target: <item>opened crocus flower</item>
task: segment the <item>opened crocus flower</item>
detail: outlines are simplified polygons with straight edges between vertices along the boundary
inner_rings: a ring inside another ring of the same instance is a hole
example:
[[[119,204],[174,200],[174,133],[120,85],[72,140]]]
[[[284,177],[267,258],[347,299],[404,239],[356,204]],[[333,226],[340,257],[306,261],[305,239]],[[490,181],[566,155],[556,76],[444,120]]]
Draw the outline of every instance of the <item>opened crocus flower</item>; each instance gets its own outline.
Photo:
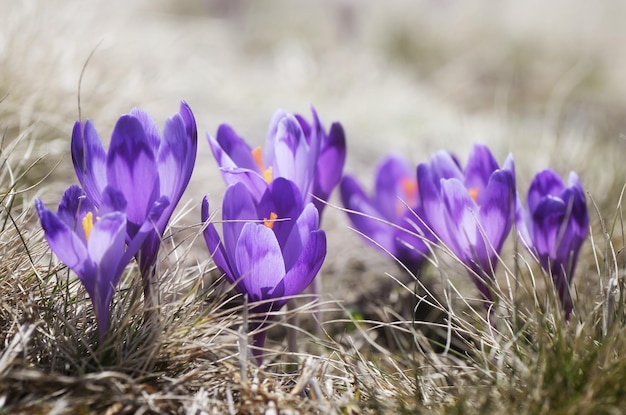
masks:
[[[341,178],[346,152],[345,136],[342,126],[338,123],[333,123],[327,135],[314,109],[312,108],[312,124],[308,123],[302,116],[289,114],[281,110],[276,112],[271,122],[264,150],[259,147],[253,148],[247,143],[227,124],[221,124],[215,138],[208,136],[208,140],[226,183],[230,185],[241,182],[245,184],[255,199],[259,200],[274,178],[282,177],[293,181],[299,189],[305,204],[312,201],[321,214],[326,201]]]
[[[374,194],[369,198],[354,178],[349,175],[344,176],[341,183],[340,190],[342,201],[345,208],[354,212],[348,212],[349,217],[355,229],[359,232],[369,241],[392,255],[411,271],[419,271],[428,253],[428,248],[423,238],[430,233],[420,218],[421,214],[421,205],[418,195],[418,188],[414,168],[402,157],[391,155],[384,159],[378,167],[375,182]]]
[[[517,223],[518,232],[524,244],[536,254],[542,266],[551,276],[565,311],[566,319],[570,316],[573,306],[569,287],[573,277],[580,249],[588,233],[589,219],[584,192],[577,175],[572,171],[569,176],[567,188],[558,174],[552,170],[546,169],[536,175],[529,188],[527,200],[527,209],[521,209]]]
[[[197,133],[195,119],[188,105],[182,102],[178,113],[166,121],[162,136],[149,115],[141,110],[135,109],[119,118],[113,131],[108,153],[104,148],[92,122],[88,120],[84,123],[76,122],[72,137],[72,157],[76,174],[88,197],[97,208],[101,207],[104,189],[109,186],[120,192],[127,202],[127,228],[128,238],[134,238],[138,230],[159,198],[166,197],[169,204],[144,242],[137,256],[143,280],[146,307],[152,306],[151,293],[151,281],[155,271],[154,267],[162,236],[169,220],[190,179],[197,153]]]
[[[299,190],[292,182],[280,177],[272,182],[258,201],[242,182],[229,187],[224,196],[222,209],[223,227],[223,242],[211,222],[204,231],[206,243],[215,263],[228,279],[241,293],[246,294],[251,302],[266,301],[262,304],[252,305],[252,312],[263,313],[280,309],[290,297],[301,293],[311,282],[319,271],[326,254],[326,237],[324,231],[320,230],[318,212],[312,203],[303,205]],[[265,332],[261,330],[254,338],[255,354],[260,361],[260,348],[264,346]],[[202,221],[209,221],[209,205],[206,196],[202,206]],[[262,327],[262,322],[255,327]]]
[[[512,226],[515,216],[515,202],[516,198],[514,164],[510,154],[500,170],[497,162],[487,147],[483,145],[474,145],[464,172],[457,161],[448,152],[439,152],[434,155],[429,164],[419,164],[417,171],[417,177],[424,218],[438,239],[450,249],[469,268],[471,276],[484,299],[488,301],[487,306],[493,301],[492,286],[497,262],[497,256]]]
[[[150,210],[132,239],[126,245],[127,233],[127,217],[123,211],[126,206],[123,196],[114,189],[108,187],[103,190],[101,209],[97,209],[85,195],[79,186],[72,186],[65,191],[56,215],[46,208],[41,200],[36,199],[36,208],[49,246],[61,261],[74,271],[85,288],[92,302],[98,326],[100,341],[104,340],[108,325],[110,304],[125,267],[135,254],[153,228],[152,223],[158,221],[167,205],[166,199],[159,199]]]

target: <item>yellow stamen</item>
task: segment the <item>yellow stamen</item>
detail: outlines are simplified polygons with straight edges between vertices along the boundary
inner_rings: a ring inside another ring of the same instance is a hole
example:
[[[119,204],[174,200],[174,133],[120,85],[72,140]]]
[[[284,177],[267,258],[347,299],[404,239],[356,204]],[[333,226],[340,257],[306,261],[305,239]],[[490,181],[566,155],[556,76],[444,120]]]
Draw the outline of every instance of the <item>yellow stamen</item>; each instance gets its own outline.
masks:
[[[470,197],[475,201],[473,202],[477,202],[478,197],[479,193],[479,189],[475,187],[468,189],[468,190]]]
[[[263,224],[267,227],[271,229],[273,229],[274,223],[276,220],[278,216],[277,215],[275,212],[271,212],[270,214],[270,218],[269,219],[265,218]]]
[[[93,216],[92,212],[88,212],[84,217],[82,221],[82,224],[86,240],[89,240],[90,234],[94,226]]]
[[[272,166],[271,166],[262,171],[264,179],[265,179],[268,184],[272,182],[273,177],[272,172]]]
[[[254,160],[257,165],[261,171],[264,178],[267,183],[271,183],[273,177],[272,170],[272,166],[265,168],[262,157],[262,151],[261,147],[256,147],[251,153]]]

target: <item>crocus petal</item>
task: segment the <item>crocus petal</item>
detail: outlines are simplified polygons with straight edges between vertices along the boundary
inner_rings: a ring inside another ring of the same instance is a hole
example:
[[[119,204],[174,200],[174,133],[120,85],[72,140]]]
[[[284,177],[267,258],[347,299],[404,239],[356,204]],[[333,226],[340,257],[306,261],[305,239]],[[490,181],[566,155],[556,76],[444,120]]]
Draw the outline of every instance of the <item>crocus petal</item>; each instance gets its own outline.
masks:
[[[290,270],[294,265],[301,254],[303,247],[307,245],[310,236],[313,231],[319,228],[319,215],[317,210],[313,204],[309,203],[304,209],[300,216],[296,219],[292,219],[295,223],[290,232],[282,249],[284,260],[286,270]]]
[[[486,145],[477,144],[473,146],[465,170],[465,185],[468,189],[475,188],[480,191],[486,187],[493,172],[499,169],[499,165]]]
[[[237,135],[233,128],[227,124],[221,124],[218,128],[217,134],[215,139],[207,135],[210,145],[215,158],[221,167],[238,167],[259,172],[259,168],[252,155],[252,149],[241,137]]]
[[[474,252],[480,237],[478,227],[478,208],[472,199],[464,185],[456,179],[451,179],[447,180],[441,180],[441,185],[442,199],[446,208],[448,229],[452,238],[442,241],[450,248],[464,261],[474,259]],[[479,244],[483,244],[482,237]]]
[[[128,203],[127,214],[127,220],[136,225],[141,224],[146,217],[150,208],[159,195],[159,177],[155,158],[141,123],[133,116],[122,116],[118,121],[113,132],[107,160],[107,176],[108,184],[120,190],[124,195]]]
[[[231,283],[235,282],[239,279],[239,275],[235,274],[236,268],[230,264],[222,243],[214,225],[210,222],[203,232],[204,238],[214,263],[224,273]],[[204,196],[201,209],[201,213],[202,223],[207,222],[210,218],[208,197]]]
[[[269,219],[274,212],[277,220],[271,226],[280,246],[284,250],[286,246],[286,242],[297,218],[303,210],[302,198],[299,190],[292,181],[282,178],[277,178],[271,184],[259,202],[257,208],[257,218],[262,219]]]
[[[294,114],[294,115],[300,126],[305,136],[306,137],[310,137],[312,129],[311,126],[306,119],[306,118],[299,114]],[[276,128],[274,128],[274,136],[276,132]]]
[[[95,223],[88,244],[88,250],[91,258],[98,266],[95,294],[92,298],[101,339],[107,331],[111,301],[116,287],[119,282],[123,270],[127,262],[122,265],[118,263],[123,259],[126,230],[126,218],[121,212],[107,214]]]
[[[413,170],[409,163],[402,157],[391,155],[384,159],[377,169],[375,188],[376,202],[376,206],[383,215],[384,218],[391,219],[397,216],[396,209],[398,203],[403,203],[413,204],[399,196],[404,193],[400,188],[402,182],[406,180],[414,180]]]
[[[108,325],[109,311],[115,288],[118,284],[127,262],[120,264],[124,256],[124,252],[126,229],[126,217],[120,213],[110,213],[100,219],[94,226],[88,245],[90,256],[98,266],[95,298],[92,299],[101,336],[106,332]]]
[[[157,154],[162,140],[160,135],[159,130],[152,117],[148,113],[143,110],[136,108],[130,111],[130,115],[138,120],[141,125],[148,143],[149,143],[153,154]]]
[[[493,173],[489,180],[489,182],[482,195],[482,202],[478,217],[485,237],[491,246],[490,250],[495,249],[496,253],[500,251],[504,242],[510,231],[513,221],[515,212],[513,210],[515,202],[515,186],[514,179],[509,170],[500,170]]]
[[[588,232],[589,220],[586,203],[582,189],[575,186],[566,189],[563,194],[563,199],[565,206],[565,213],[558,237],[556,251],[556,259],[566,265],[566,270],[567,276],[570,280],[576,265],[578,254],[582,244],[586,238]]]
[[[188,184],[195,162],[197,137],[191,137],[187,136],[187,129],[181,116],[177,114],[166,121],[163,133],[163,141],[159,149],[158,158],[158,168],[160,184],[160,194],[168,196],[170,203],[170,211],[163,215],[159,228],[160,233],[163,231],[175,206],[176,206]]]
[[[263,161],[265,166],[274,166],[276,140],[279,127],[280,124],[285,117],[289,114],[282,109],[278,109],[273,115],[268,128],[265,145],[263,151]]]
[[[312,115],[312,120],[311,127],[307,134],[302,128],[301,130],[308,146],[308,151],[310,159],[315,164],[319,159],[321,149],[327,140],[326,139],[326,134],[323,126],[314,107],[311,104],[310,108]],[[298,125],[302,124],[298,119]]]
[[[243,227],[246,221],[258,220],[254,203],[251,195],[247,188],[243,184],[239,183],[232,186],[228,187],[225,193],[222,206],[223,230],[223,238],[225,251],[228,256],[228,260],[231,265],[235,264],[236,248]]]
[[[144,268],[149,256],[155,257],[157,252],[149,252],[142,247],[147,237],[155,233],[156,231],[155,225],[169,205],[168,197],[162,196],[154,202],[150,208],[150,210],[142,223],[138,228],[134,236],[128,241],[128,245],[123,258],[119,263],[128,263],[132,257],[136,255],[140,248],[141,249],[147,251],[143,258],[144,264],[139,264]]]
[[[60,260],[70,268],[79,274],[88,258],[88,254],[87,247],[77,234],[56,215],[46,208],[41,200],[37,199],[35,201],[37,212],[44,230],[46,239],[51,249]]]
[[[220,170],[227,186],[231,186],[240,183],[244,184],[252,196],[255,201],[260,200],[268,187],[268,183],[258,172],[246,169],[238,168],[221,168]]]
[[[343,204],[346,209],[359,213],[352,213],[348,212],[349,219],[356,230],[364,235],[368,238],[368,243],[375,247],[379,246],[388,251],[393,255],[396,255],[393,231],[393,227],[381,221],[386,220],[383,215],[372,203],[352,176],[346,175],[342,180],[340,186],[340,192]]]
[[[100,138],[91,121],[87,120],[84,125],[78,121],[74,124],[71,141],[71,151],[74,168],[79,181],[84,189],[90,200],[99,208],[101,198],[101,194],[106,185],[106,153],[102,145]]]
[[[276,286],[285,276],[285,267],[280,247],[272,230],[262,224],[246,223],[243,227],[236,248],[236,264],[241,280],[240,284],[243,285],[253,301],[272,298],[272,294]]]
[[[429,253],[429,249],[426,240],[434,240],[433,235],[426,229],[420,217],[424,215],[419,208],[416,212],[408,211],[405,214],[397,223],[402,229],[394,228],[393,235],[393,240],[395,248],[391,251],[399,261],[411,270],[415,271],[420,269],[426,258]]]
[[[273,171],[274,177],[283,177],[293,181],[300,190],[305,200],[310,200],[310,196],[312,180],[315,176],[315,168],[316,160],[313,159],[308,145],[298,122],[293,116],[287,115],[280,121],[276,135],[276,139],[274,144],[275,158],[273,162]]]
[[[449,152],[443,151],[439,151],[432,156],[429,168],[431,172],[430,175],[432,181],[438,189],[440,183],[440,179],[450,179],[454,178],[461,181],[464,181],[464,175],[458,162]]]
[[[127,203],[125,198],[123,194],[118,190],[108,185],[103,192],[102,205],[100,211],[101,215],[112,212],[125,212],[127,207]]]
[[[299,259],[287,273],[282,281],[284,296],[287,297],[299,294],[310,284],[319,271],[325,258],[327,250],[327,245],[326,236],[323,230],[317,230],[312,232],[306,244],[303,248]]]
[[[346,143],[345,134],[342,126],[338,123],[332,123],[327,139],[322,142],[322,146],[320,151],[316,169],[316,176],[312,193],[318,199],[313,198],[312,201],[321,213],[326,204],[318,200],[327,201],[332,191],[337,185],[341,179],[346,157]]]
[[[563,183],[559,175],[552,170],[546,169],[537,174],[531,184],[528,193],[527,200],[528,208],[531,213],[535,211],[538,205],[543,198],[550,195],[560,197],[561,194],[564,188]]]
[[[108,266],[113,265],[112,269],[115,270],[115,265],[120,259],[124,251],[125,243],[125,232],[126,220],[124,215],[118,212],[115,212],[105,215],[95,222],[87,246],[89,255],[91,259],[98,263],[103,262],[108,262],[102,265],[106,269]],[[113,271],[107,274],[114,274]]]
[[[532,217],[534,225],[533,229],[534,243],[534,247],[540,257],[543,256],[554,258],[556,257],[556,245],[559,229],[565,216],[566,206],[564,202],[559,198],[549,196],[542,199],[537,205]]]
[[[430,228],[438,238],[447,244],[453,240],[448,229],[448,218],[445,212],[445,208],[439,189],[441,185],[441,179],[436,184],[434,181],[434,176],[427,164],[421,163],[417,169],[417,178],[422,210]]]
[[[58,208],[57,215],[68,227],[70,229],[74,230],[82,241],[86,241],[86,238],[81,221],[90,211],[95,221],[96,213],[95,208],[89,198],[87,198],[80,187],[76,185],[71,185],[64,193]]]

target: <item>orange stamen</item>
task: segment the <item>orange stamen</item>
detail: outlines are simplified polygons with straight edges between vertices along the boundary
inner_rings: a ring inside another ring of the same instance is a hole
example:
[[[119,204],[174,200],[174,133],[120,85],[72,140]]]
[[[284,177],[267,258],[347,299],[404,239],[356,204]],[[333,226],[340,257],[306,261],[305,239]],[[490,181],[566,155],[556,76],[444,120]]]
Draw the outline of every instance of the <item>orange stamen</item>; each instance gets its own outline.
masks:
[[[255,162],[261,171],[264,178],[267,183],[271,183],[273,178],[272,171],[272,166],[265,168],[262,157],[262,151],[261,147],[255,147],[251,153],[253,158]]]
[[[270,214],[270,218],[269,219],[265,218],[263,224],[267,227],[271,229],[273,229],[274,223],[276,220],[278,216],[277,215],[275,212],[271,212]]]
[[[477,202],[478,197],[479,193],[479,189],[474,187],[469,189],[468,190],[470,197],[474,200],[472,201]]]
[[[400,187],[403,194],[398,196],[401,200],[396,201],[396,212],[397,216],[401,216],[407,210],[406,205],[413,207],[417,206],[418,185],[417,181],[408,177],[405,177],[400,180]]]
[[[416,197],[418,192],[418,185],[417,180],[406,177],[401,179],[401,187],[407,200],[410,200]]]
[[[262,151],[261,147],[257,147],[253,149],[251,153],[254,160],[260,170],[264,170],[264,166],[262,156]]]

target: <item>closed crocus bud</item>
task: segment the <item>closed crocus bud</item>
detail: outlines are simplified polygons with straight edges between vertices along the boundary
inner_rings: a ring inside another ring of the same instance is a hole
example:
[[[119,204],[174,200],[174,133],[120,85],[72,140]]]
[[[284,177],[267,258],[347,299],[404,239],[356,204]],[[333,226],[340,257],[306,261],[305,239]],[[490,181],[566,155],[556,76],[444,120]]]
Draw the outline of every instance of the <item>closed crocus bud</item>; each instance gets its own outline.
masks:
[[[365,193],[354,177],[347,175],[342,179],[340,190],[342,202],[355,229],[360,233],[371,243],[389,253],[411,271],[416,272],[420,270],[429,251],[423,238],[431,238],[430,234],[421,217],[422,210],[417,182],[415,176],[415,169],[402,157],[395,155],[389,155],[378,165],[373,193],[370,197]]]
[[[77,176],[87,196],[96,207],[101,207],[104,189],[108,186],[115,189],[124,196],[127,204],[127,229],[129,238],[133,238],[155,204],[162,200],[170,202],[137,253],[137,257],[144,282],[144,291],[146,302],[150,306],[150,284],[162,236],[174,210],[189,182],[196,158],[197,148],[197,131],[194,117],[188,105],[182,101],[179,112],[166,121],[162,135],[150,116],[142,110],[135,109],[119,118],[113,131],[108,151],[104,149],[102,142],[92,122],[75,122],[72,138],[72,159]]]
[[[243,183],[235,184],[227,188],[222,205],[222,239],[219,235],[213,223],[209,223],[204,232],[205,241],[216,265],[241,294],[247,294],[251,302],[263,301],[263,304],[251,304],[253,313],[264,313],[279,309],[288,301],[289,297],[300,294],[312,281],[320,269],[326,254],[326,235],[319,227],[319,213],[312,203],[304,204],[297,186],[292,182],[283,178],[277,178],[268,187],[258,201]],[[265,333],[262,329],[254,338],[255,353],[261,362],[260,348],[264,345]],[[208,201],[205,197],[202,207],[202,219],[205,223],[210,217]],[[259,328],[266,323],[260,323],[251,329]]]
[[[572,171],[569,176],[568,185],[565,186],[559,175],[552,170],[546,169],[537,174],[530,186],[527,199],[527,206],[518,216],[517,226],[519,234],[524,244],[532,250],[538,258],[543,268],[551,275],[554,285],[563,305],[567,320],[573,308],[570,286],[574,273],[580,249],[588,234],[589,219],[585,195],[577,175]]]
[[[512,155],[508,157],[501,168],[487,147],[483,145],[474,145],[464,171],[457,162],[448,152],[439,152],[434,155],[429,163],[423,163],[418,166],[417,177],[424,218],[438,239],[444,244],[469,268],[471,277],[485,300],[488,308],[493,301],[492,286],[498,261],[497,257],[510,230],[515,217],[515,201],[516,197],[514,165]]]

